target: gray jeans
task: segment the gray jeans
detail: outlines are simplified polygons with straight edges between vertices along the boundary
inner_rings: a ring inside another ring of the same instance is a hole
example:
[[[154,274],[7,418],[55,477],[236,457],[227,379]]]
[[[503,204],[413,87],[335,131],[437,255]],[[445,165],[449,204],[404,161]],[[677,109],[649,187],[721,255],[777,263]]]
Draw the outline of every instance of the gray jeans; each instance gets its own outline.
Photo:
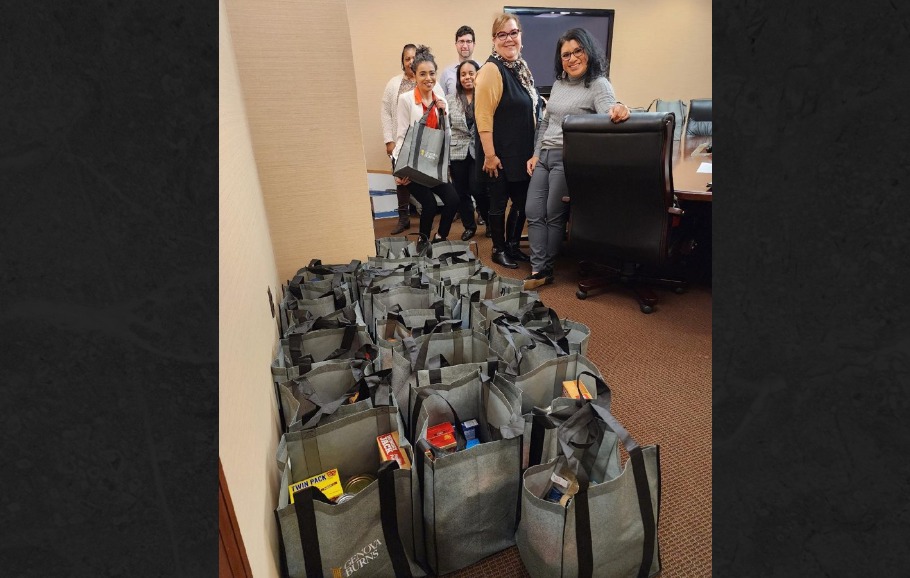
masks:
[[[562,201],[562,197],[568,194],[563,165],[562,149],[543,149],[533,171],[528,190],[525,209],[528,226],[528,236],[530,245],[531,269],[535,272],[553,268],[564,237],[569,205]]]

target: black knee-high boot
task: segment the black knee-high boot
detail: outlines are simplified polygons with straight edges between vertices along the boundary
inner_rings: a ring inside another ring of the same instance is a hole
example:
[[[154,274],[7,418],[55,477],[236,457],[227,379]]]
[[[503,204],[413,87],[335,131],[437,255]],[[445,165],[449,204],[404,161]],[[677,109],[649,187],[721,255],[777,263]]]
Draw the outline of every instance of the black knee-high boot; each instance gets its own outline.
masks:
[[[516,261],[530,262],[530,257],[519,249],[519,245],[521,237],[521,233],[524,227],[525,221],[524,211],[512,205],[506,223],[506,252],[509,257]]]
[[[490,213],[487,222],[487,227],[491,232],[493,244],[492,255],[492,261],[505,267],[513,269],[519,266],[512,260],[507,253],[507,246],[505,240],[505,214],[495,215]]]

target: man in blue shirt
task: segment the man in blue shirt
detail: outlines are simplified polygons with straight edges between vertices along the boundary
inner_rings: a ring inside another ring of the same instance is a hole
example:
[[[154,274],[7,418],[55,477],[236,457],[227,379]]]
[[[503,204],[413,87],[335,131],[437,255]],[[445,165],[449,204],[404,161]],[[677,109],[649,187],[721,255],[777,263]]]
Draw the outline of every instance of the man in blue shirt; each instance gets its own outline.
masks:
[[[475,47],[475,35],[473,29],[467,25],[463,25],[456,31],[455,38],[455,46],[459,56],[458,61],[444,68],[438,82],[443,89],[446,95],[455,95],[457,79],[455,75],[457,66],[461,63],[471,58]]]

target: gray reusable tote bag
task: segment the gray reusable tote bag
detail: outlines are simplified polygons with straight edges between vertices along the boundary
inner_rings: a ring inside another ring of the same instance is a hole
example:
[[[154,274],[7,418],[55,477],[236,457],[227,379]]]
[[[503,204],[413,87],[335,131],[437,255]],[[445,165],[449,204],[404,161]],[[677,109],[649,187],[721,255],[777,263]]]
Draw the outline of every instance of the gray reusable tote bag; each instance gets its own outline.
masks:
[[[409,454],[413,464],[413,452],[403,433],[396,408],[383,405],[315,428],[282,435],[277,454],[282,477],[278,506],[275,512],[280,529],[282,560],[290,578],[305,578],[347,576],[382,578],[394,576],[425,576],[424,572],[416,562],[416,552],[423,552],[422,533],[415,531],[414,493],[417,487],[411,469],[400,469],[395,461],[381,461],[376,435],[398,431],[400,448]],[[371,474],[378,478],[343,503],[330,503],[318,489],[311,487],[295,492],[294,502],[290,503],[288,485],[336,468],[342,482],[354,475]]]
[[[514,384],[521,392],[522,412],[525,423],[525,429],[522,468],[548,462],[558,455],[558,444],[556,438],[556,428],[578,409],[583,401],[563,397],[563,381],[578,380],[595,399],[612,395],[597,367],[584,356],[574,353],[546,361],[533,370],[514,378]],[[609,409],[610,399],[598,401]],[[493,380],[502,380],[503,376],[497,375]]]
[[[498,317],[491,323],[490,336],[490,349],[504,362],[503,373],[515,376],[521,375],[537,367],[546,361],[569,354],[568,342],[564,338],[559,341],[555,341],[548,335],[542,331],[534,329],[528,329],[519,323],[510,315],[503,315]]]
[[[445,125],[447,118],[445,114],[438,114],[440,130],[428,127],[426,123],[430,109],[429,107],[422,117],[409,127],[406,134],[394,166],[393,175],[400,178],[408,177],[415,182],[430,188],[440,185],[448,181],[450,134]]]
[[[520,415],[520,395],[515,388],[495,386],[476,369],[473,375],[465,376],[451,383],[417,388],[419,402],[414,411],[417,420],[414,469],[419,480],[427,566],[432,572],[441,575],[466,567],[484,558],[514,545],[519,493],[521,437],[523,425]],[[454,420],[458,451],[444,455],[431,449],[425,438],[428,425]],[[477,436],[479,444],[466,450],[462,421],[472,419],[478,420]],[[437,456],[432,461],[426,457],[425,449]]]
[[[374,371],[372,363],[355,364],[348,360],[329,361],[295,379],[279,384],[280,403],[287,432],[312,428],[363,410],[382,405],[394,405],[394,399],[391,395],[391,370]]]
[[[660,475],[659,445],[640,446],[606,408],[595,402],[587,402],[556,429],[562,455],[547,463],[529,467],[522,475],[521,517],[515,539],[523,562],[533,578],[625,578],[634,576],[644,578],[658,574],[661,569],[657,531],[660,505]],[[565,505],[545,500],[544,496],[563,466],[575,473],[579,490]],[[620,440],[630,456],[620,470],[618,444]]]
[[[453,307],[453,315],[461,319],[463,328],[473,327],[472,316],[474,307],[482,300],[490,300],[506,294],[523,290],[523,284],[521,280],[498,276],[493,270],[483,266],[471,276],[460,281],[456,289],[455,295],[460,301],[460,307],[457,309]]]
[[[380,352],[391,351],[392,385],[393,394],[406,419],[414,403],[412,388],[417,385],[417,374],[420,370],[437,369],[444,366],[486,362],[492,355],[487,338],[481,333],[467,329],[449,330],[457,321],[444,321],[437,324],[431,333],[425,334],[417,338],[405,338],[395,343],[393,347],[387,350],[380,339]],[[411,424],[406,420],[407,434],[412,435]],[[382,369],[388,367],[385,360],[380,359]]]

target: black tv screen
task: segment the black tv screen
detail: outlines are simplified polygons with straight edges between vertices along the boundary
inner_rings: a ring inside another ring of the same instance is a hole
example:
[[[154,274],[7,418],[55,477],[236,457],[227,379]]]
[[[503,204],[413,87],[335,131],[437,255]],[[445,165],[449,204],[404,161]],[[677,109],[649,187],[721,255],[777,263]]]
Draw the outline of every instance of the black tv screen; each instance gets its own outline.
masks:
[[[609,76],[614,16],[615,11],[611,9],[543,8],[531,7],[504,6],[504,13],[517,15],[521,21],[522,33],[522,56],[528,64],[534,77],[535,85],[544,96],[548,96],[555,80],[554,67],[557,40],[570,29],[578,27],[588,30],[604,50],[607,61],[606,75]]]

